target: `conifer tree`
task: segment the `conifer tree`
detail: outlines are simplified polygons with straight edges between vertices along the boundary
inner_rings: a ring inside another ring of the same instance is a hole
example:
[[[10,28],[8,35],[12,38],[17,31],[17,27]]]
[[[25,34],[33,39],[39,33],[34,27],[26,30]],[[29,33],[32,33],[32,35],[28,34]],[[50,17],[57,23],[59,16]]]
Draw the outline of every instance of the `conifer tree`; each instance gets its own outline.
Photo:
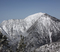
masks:
[[[4,47],[8,44],[7,37],[0,32],[0,47],[1,49],[0,50],[4,49],[2,48]]]
[[[0,52],[12,52],[12,50],[9,45],[8,43],[9,41],[7,39],[6,35],[3,35],[0,31]]]
[[[20,38],[21,36],[20,43],[18,45],[17,52],[25,52],[26,43],[25,45],[24,40],[24,36],[21,35]]]

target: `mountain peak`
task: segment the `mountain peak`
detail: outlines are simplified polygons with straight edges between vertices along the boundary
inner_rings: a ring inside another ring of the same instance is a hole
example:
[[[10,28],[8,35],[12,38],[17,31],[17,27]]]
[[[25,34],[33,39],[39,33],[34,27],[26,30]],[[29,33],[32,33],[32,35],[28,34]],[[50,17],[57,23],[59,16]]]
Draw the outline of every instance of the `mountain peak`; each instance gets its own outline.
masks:
[[[40,17],[46,13],[38,12],[40,13],[37,13],[30,15],[24,19],[27,21],[30,21],[34,19],[35,20],[39,18]]]

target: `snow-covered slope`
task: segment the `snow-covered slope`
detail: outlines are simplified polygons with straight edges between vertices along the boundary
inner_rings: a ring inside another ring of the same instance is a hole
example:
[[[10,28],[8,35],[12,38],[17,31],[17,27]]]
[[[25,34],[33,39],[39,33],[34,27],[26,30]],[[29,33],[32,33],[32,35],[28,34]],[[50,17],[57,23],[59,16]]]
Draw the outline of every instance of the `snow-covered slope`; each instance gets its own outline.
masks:
[[[34,51],[36,52],[60,52],[60,42],[53,42],[55,43],[48,44],[41,46]]]
[[[38,13],[31,15],[25,18],[24,20],[27,24],[27,28],[26,26],[27,29],[33,25],[31,24],[34,24],[41,16],[45,14],[46,13]]]
[[[14,38],[14,36],[16,36],[20,35],[26,31],[27,30],[29,30],[27,29],[33,25],[33,22],[34,24],[36,20],[37,22],[37,19],[43,15],[45,14],[43,13],[36,13],[38,14],[34,14],[29,16],[24,19],[20,20],[22,19],[18,20],[20,19],[12,19],[3,21],[0,26],[4,29],[4,30],[10,37]],[[25,35],[24,34],[24,36],[25,36]]]
[[[27,17],[26,18],[21,20],[22,19],[18,20],[20,19],[15,19],[7,20],[3,21],[0,26],[1,26],[1,28],[8,34],[7,37],[9,34],[9,38],[13,43],[13,44],[19,41],[20,39],[19,35],[20,36],[21,35],[25,36],[25,42],[27,42],[27,47],[26,45],[27,49],[26,47],[27,51],[28,52],[30,51],[28,50],[32,51],[37,48],[44,44],[49,43],[56,41],[60,39],[60,20],[45,13],[38,13],[31,15]]]

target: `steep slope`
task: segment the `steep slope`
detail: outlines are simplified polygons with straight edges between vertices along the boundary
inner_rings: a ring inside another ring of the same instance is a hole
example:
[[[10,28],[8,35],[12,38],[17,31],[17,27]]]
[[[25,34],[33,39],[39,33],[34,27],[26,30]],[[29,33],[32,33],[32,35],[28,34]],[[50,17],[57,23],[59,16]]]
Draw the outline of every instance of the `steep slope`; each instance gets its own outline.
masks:
[[[0,27],[0,32],[4,34],[4,35],[8,35],[7,34],[1,26]]]
[[[25,18],[24,20],[27,24],[27,26],[26,28],[29,29],[27,27],[30,27],[38,20],[41,16],[45,14],[46,13],[38,13],[31,15]]]

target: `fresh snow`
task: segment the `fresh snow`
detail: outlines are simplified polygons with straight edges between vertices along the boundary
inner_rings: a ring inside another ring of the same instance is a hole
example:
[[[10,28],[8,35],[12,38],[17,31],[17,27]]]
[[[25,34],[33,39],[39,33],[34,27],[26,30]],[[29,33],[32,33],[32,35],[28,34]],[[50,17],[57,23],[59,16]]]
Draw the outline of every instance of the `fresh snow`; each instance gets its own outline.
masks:
[[[45,14],[46,13],[40,13],[42,12],[38,13],[37,13],[29,16],[24,19],[25,22],[26,20],[27,25],[26,29],[27,27],[27,29],[38,20],[41,16]],[[28,23],[27,24],[27,22],[28,22]]]

